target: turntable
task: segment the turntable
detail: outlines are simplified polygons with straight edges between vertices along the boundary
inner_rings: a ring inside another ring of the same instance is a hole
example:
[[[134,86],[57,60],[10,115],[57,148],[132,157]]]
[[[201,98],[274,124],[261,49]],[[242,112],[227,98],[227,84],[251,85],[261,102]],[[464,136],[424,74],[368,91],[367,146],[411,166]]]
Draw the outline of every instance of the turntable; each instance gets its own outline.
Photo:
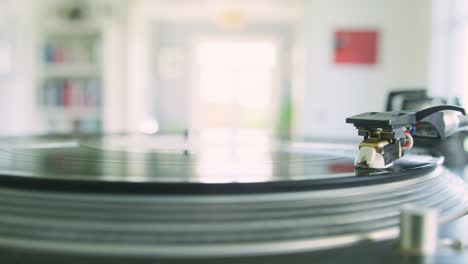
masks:
[[[319,260],[324,263],[341,263],[352,258],[357,262],[379,263],[403,261],[414,253],[418,261],[427,260],[427,255],[438,258],[442,241],[437,239],[437,226],[449,223],[463,216],[468,209],[468,197],[462,179],[442,166],[443,158],[409,153],[386,168],[355,168],[355,158],[358,154],[355,144],[343,144],[320,142],[281,142],[255,140],[248,142],[234,138],[227,141],[208,142],[175,136],[114,135],[81,137],[39,137],[6,139],[0,142],[0,254],[4,260],[43,263],[154,263],[158,261],[173,263],[220,263],[286,263],[292,259],[301,264]],[[400,234],[400,220],[407,216],[421,222],[410,230],[419,234]],[[399,249],[402,235],[420,241],[409,241],[416,251],[406,254]],[[425,247],[432,241],[435,251],[424,254]],[[409,215],[402,214],[409,203],[412,207]]]

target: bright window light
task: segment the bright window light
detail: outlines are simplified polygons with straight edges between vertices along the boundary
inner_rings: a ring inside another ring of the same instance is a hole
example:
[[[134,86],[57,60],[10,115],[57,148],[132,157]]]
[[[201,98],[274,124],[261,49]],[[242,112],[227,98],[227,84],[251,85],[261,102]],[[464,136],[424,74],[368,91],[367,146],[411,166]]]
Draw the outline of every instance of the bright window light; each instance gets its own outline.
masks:
[[[258,128],[265,129],[271,126],[272,113],[271,108],[272,95],[274,87],[273,82],[273,73],[277,58],[277,52],[275,44],[270,41],[259,41],[249,39],[245,40],[212,40],[201,42],[196,51],[196,58],[198,63],[201,110],[201,116],[200,125],[201,129],[210,128]]]

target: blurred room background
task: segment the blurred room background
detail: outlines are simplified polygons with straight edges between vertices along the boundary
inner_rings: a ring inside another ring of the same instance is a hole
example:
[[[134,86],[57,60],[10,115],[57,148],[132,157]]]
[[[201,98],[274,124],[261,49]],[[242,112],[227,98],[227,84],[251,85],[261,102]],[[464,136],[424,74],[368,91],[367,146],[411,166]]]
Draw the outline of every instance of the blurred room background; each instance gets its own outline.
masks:
[[[457,0],[194,0],[0,0],[0,135],[143,132],[148,133],[198,133],[203,136],[212,137],[231,131],[237,131],[250,138],[261,135],[301,138],[356,138],[354,127],[344,123],[345,117],[367,111],[384,111],[388,93],[395,90],[424,90],[432,97],[442,97],[450,103],[463,104],[468,98],[468,73],[465,65],[468,60],[468,1]]]

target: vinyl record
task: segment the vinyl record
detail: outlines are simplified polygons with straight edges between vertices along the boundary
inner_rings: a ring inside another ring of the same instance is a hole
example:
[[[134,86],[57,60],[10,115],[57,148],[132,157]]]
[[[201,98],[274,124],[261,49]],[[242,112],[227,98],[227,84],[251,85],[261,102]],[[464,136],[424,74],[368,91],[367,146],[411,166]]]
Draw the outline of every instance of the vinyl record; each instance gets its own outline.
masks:
[[[351,145],[307,143],[284,144],[235,142],[194,143],[178,137],[114,137],[86,139],[24,141],[0,148],[0,181],[5,185],[15,185],[19,187],[25,187],[85,192],[99,192],[167,194],[217,194],[242,193],[283,192],[305,190],[320,190],[379,184],[415,177],[432,171],[442,160],[437,158],[418,156],[409,156],[396,163],[394,167],[382,170],[362,169],[355,169],[353,163],[357,148]]]

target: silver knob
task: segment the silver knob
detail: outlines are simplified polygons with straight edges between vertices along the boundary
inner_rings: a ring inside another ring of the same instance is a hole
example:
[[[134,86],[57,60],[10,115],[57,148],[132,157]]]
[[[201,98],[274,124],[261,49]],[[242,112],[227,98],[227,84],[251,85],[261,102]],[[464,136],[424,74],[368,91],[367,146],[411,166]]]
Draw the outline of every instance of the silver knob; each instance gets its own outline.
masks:
[[[414,205],[407,205],[402,208],[400,216],[400,249],[404,254],[415,255],[431,255],[436,252],[438,241],[438,216],[436,210]]]

